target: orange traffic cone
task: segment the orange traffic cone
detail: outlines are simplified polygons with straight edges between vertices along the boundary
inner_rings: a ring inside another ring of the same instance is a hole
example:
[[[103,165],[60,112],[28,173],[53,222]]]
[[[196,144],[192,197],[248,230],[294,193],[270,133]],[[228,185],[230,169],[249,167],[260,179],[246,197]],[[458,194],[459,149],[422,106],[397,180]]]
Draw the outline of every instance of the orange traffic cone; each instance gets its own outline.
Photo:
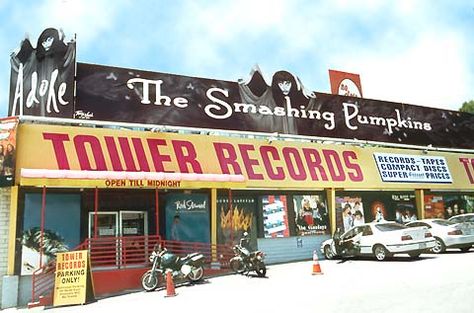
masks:
[[[165,297],[172,297],[177,295],[175,291],[175,288],[171,271],[168,270],[166,273],[166,293]]]
[[[324,274],[322,273],[320,265],[318,259],[317,252],[315,251],[313,251],[313,266],[312,275],[320,275]]]

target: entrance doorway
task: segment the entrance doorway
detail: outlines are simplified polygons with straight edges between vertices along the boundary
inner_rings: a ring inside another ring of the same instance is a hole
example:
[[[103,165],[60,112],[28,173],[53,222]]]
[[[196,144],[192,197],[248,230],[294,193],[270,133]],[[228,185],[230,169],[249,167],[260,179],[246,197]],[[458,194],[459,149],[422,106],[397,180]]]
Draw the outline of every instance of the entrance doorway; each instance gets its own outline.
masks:
[[[98,255],[96,264],[102,264],[106,267],[120,268],[125,267],[133,267],[147,262],[147,254],[149,242],[147,237],[148,233],[148,215],[146,211],[133,211],[119,210],[121,211],[107,212],[102,211],[96,212],[89,212],[88,235],[90,242],[89,250],[91,251],[91,255]],[[92,261],[94,264],[94,257]]]
[[[144,236],[148,235],[148,216],[146,211],[129,211],[107,212],[99,211],[97,214],[97,229],[95,229],[95,212],[89,212],[89,227],[88,236],[89,238],[98,237],[111,237],[134,236]]]

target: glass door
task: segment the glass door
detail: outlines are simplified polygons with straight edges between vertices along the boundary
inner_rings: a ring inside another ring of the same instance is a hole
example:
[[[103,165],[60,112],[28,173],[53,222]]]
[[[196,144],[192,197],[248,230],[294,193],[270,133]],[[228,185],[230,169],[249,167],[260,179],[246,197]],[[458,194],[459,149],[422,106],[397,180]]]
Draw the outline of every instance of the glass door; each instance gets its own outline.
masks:
[[[122,265],[125,266],[147,263],[148,242],[146,236],[148,233],[148,226],[147,211],[120,211],[119,216],[119,234],[121,238],[121,255]]]
[[[119,235],[119,217],[118,212],[97,212],[97,229],[95,229],[95,223],[96,217],[94,212],[89,212],[89,238],[91,238],[89,244],[89,249],[91,256],[91,260],[93,267],[110,268],[115,268],[120,265],[120,257],[119,244],[116,237]],[[95,237],[95,231],[97,231],[97,237]]]
[[[143,236],[148,235],[147,211],[120,211],[120,236]]]
[[[116,237],[119,235],[118,230],[119,232],[118,223],[118,212],[97,212],[97,237]],[[94,237],[95,233],[94,223],[95,223],[95,212],[89,212],[89,238]]]

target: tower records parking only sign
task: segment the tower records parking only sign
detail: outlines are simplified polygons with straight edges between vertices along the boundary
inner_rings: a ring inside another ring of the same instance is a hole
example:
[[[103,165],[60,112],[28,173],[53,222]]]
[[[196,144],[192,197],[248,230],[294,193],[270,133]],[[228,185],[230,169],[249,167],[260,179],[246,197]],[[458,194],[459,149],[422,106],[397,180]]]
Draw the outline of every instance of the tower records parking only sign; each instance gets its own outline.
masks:
[[[57,253],[55,278],[53,306],[80,304],[83,304],[94,299],[94,293],[91,273],[87,250],[81,250],[62,253]]]

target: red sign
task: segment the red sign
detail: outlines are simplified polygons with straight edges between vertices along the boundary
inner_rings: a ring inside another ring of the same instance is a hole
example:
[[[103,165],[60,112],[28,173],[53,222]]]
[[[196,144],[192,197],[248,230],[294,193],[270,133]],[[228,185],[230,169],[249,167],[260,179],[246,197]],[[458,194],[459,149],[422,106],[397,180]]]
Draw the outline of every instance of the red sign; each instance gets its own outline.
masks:
[[[362,98],[362,90],[360,78],[359,74],[355,74],[333,70],[329,70],[329,74],[331,87],[331,92],[332,94]]]

